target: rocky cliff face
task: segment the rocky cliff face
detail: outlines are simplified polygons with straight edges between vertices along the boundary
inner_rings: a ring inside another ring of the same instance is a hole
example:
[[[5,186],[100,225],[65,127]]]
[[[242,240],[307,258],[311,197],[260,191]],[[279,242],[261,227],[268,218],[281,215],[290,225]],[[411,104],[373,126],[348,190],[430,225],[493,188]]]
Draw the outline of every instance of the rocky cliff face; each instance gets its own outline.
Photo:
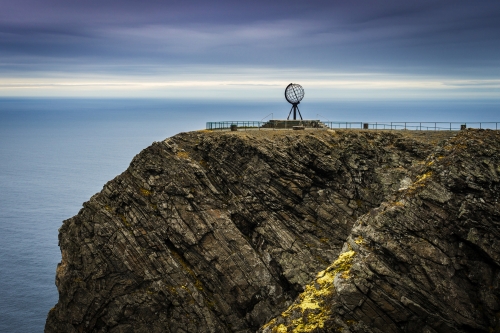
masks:
[[[440,132],[423,134],[364,131],[309,131],[301,133],[264,131],[221,133],[184,133],[154,144],[137,155],[125,172],[106,184],[101,192],[92,197],[75,217],[64,221],[59,234],[62,260],[57,269],[56,282],[60,295],[58,304],[49,312],[45,332],[256,332],[335,332],[477,332],[497,329],[499,280],[499,190],[498,186],[500,136],[496,132],[468,130],[447,141]]]
[[[459,135],[433,151],[412,177],[412,182],[399,190],[395,197],[386,201],[357,220],[338,258],[312,282],[305,287],[305,292],[284,312],[265,326],[261,332],[500,332],[499,317],[500,212],[499,161],[500,136],[498,132],[483,132],[469,131]]]

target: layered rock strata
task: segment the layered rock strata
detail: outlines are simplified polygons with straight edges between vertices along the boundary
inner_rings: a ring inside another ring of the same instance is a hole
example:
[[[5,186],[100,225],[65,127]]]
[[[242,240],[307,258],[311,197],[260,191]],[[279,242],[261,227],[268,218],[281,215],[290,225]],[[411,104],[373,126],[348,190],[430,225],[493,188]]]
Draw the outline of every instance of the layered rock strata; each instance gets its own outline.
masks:
[[[462,133],[434,151],[412,177],[411,183],[400,189],[394,199],[386,201],[357,220],[338,258],[326,269],[320,272],[293,304],[279,316],[268,323],[260,332],[448,332],[499,332],[500,302],[500,183],[500,134],[494,131],[468,131]]]
[[[93,196],[76,216],[63,222],[59,235],[62,259],[57,269],[56,282],[60,296],[58,304],[49,312],[45,332],[256,332],[263,324],[265,332],[343,331],[409,331],[422,328],[443,332],[496,328],[497,282],[496,230],[498,187],[497,133],[485,131],[467,131],[448,141],[439,143],[441,133],[415,135],[407,133],[364,131],[318,131],[301,133],[262,131],[223,133],[198,132],[184,133],[152,145],[136,156],[125,172],[106,184],[101,192]]]

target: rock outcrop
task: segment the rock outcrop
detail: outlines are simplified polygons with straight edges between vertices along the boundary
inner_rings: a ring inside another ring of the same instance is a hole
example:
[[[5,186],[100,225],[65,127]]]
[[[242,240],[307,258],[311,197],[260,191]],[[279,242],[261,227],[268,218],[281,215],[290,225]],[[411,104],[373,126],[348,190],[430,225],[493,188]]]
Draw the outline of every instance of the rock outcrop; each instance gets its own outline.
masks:
[[[448,133],[418,133],[362,131],[318,131],[299,132],[259,131],[223,133],[198,132],[184,133],[152,145],[136,156],[125,172],[106,184],[101,192],[93,196],[76,216],[63,222],[59,236],[62,260],[57,269],[56,282],[60,296],[58,304],[49,312],[45,332],[256,332],[335,332],[477,332],[497,329],[499,280],[498,187],[500,136],[494,131],[465,131],[446,141]]]
[[[500,331],[499,275],[500,271],[500,183],[500,134],[493,131],[469,131],[459,135],[434,151],[412,177],[412,182],[399,190],[395,198],[385,202],[357,220],[338,258],[312,282],[305,287],[305,292],[285,311],[266,325],[260,332],[494,332]]]

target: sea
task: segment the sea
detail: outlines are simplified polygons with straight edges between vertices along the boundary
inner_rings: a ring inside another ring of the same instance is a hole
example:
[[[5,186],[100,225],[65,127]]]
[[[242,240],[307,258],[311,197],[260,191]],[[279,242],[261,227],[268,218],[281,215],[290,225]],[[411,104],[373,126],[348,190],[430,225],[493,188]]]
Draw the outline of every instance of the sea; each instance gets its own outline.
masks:
[[[256,101],[227,100],[119,99],[37,98],[0,98],[0,333],[27,333],[42,332],[48,312],[57,302],[58,294],[55,284],[56,267],[61,258],[58,243],[58,229],[64,220],[77,214],[83,203],[100,190],[104,184],[124,171],[134,156],[152,143],[182,132],[204,129],[207,122],[239,120],[259,121],[263,119],[285,119],[291,107],[284,100]],[[371,122],[395,122],[414,121],[429,122],[448,121],[457,122],[500,121],[500,100],[346,100],[303,102],[298,106],[304,118],[334,121]]]

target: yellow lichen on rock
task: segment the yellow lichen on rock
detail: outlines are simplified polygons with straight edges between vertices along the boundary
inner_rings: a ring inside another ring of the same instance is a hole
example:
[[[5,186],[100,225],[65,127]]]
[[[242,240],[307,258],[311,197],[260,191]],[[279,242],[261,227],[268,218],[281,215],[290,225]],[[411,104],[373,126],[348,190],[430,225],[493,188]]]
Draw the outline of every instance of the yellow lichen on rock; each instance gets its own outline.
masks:
[[[322,312],[318,314],[309,314],[307,317],[307,322],[305,323],[303,322],[303,318],[299,318],[299,319],[293,321],[293,325],[295,326],[294,330],[291,332],[296,333],[304,333],[311,332],[316,329],[319,328],[323,328],[325,320],[328,316],[324,313],[326,312]]]
[[[264,329],[268,327],[273,326],[276,322],[276,318],[273,319],[261,327]],[[273,328],[276,329],[276,327]]]
[[[324,271],[319,273],[315,283],[306,286],[304,292],[299,297],[300,302],[293,305],[281,315],[285,318],[300,311],[301,317],[292,321],[291,326],[292,332],[295,333],[311,332],[314,328],[321,328],[324,326],[324,322],[329,314],[329,310],[324,305],[324,298],[334,292],[333,282],[334,276],[330,273]],[[281,329],[286,329],[286,325],[281,324],[277,327]],[[319,284],[319,290],[317,287]],[[275,332],[274,328],[272,332]]]
[[[301,333],[312,332],[319,328],[324,328],[326,320],[329,318],[331,310],[326,306],[328,298],[335,293],[334,280],[337,274],[341,273],[341,277],[345,279],[349,277],[348,275],[356,252],[352,250],[339,254],[338,259],[329,267],[325,270],[318,273],[314,282],[305,286],[305,291],[298,297],[298,302],[289,307],[281,316],[283,318],[294,318],[286,324],[280,324],[272,328],[271,332],[286,332]],[[265,328],[275,325],[276,321],[274,320],[263,327]],[[362,241],[362,237],[358,238]]]
[[[142,188],[141,187],[140,191],[142,195],[146,196],[150,196],[151,194],[151,192],[149,190]]]
[[[279,325],[273,329],[273,333],[287,333],[287,327],[285,325],[281,324]]]
[[[416,183],[421,183],[425,181],[427,179],[431,177],[433,173],[431,172],[433,171],[430,171],[422,175],[417,177],[417,181],[414,183],[418,184]]]
[[[305,292],[300,295],[301,302],[297,305],[301,309],[301,313],[308,309],[312,309],[312,310],[320,308],[320,306],[318,303],[317,296],[319,296],[316,288],[312,286],[308,285],[305,289]]]
[[[334,276],[338,273],[342,273],[342,277],[346,279],[348,276],[350,269],[352,265],[352,261],[355,255],[356,255],[356,251],[350,250],[339,255],[338,259],[326,270],[333,270]]]
[[[428,172],[421,175],[417,177],[417,179],[412,185],[408,187],[408,193],[414,193],[416,189],[424,186],[425,181],[431,177],[432,177],[433,173],[432,171],[428,171]]]
[[[189,153],[184,151],[180,151],[176,153],[176,156],[180,158],[185,159],[189,158]]]

